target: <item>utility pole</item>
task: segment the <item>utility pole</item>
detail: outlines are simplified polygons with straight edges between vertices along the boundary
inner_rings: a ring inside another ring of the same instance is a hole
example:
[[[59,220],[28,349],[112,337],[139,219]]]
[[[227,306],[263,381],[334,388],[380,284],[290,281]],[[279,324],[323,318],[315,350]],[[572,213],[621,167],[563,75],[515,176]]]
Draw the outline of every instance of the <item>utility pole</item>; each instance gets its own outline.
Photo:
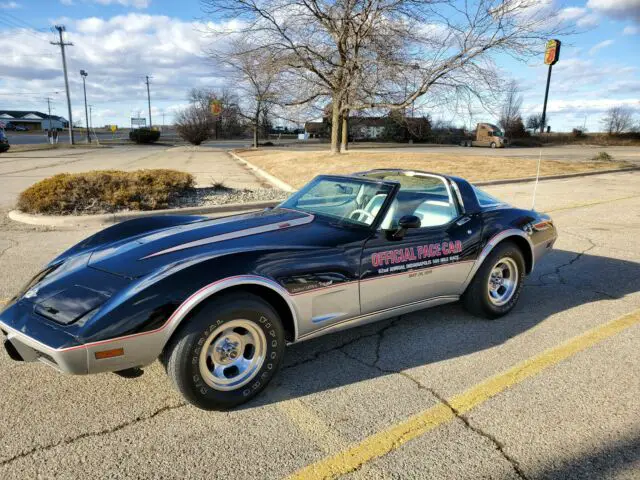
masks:
[[[91,129],[93,130],[92,123],[92,109],[93,105],[89,104],[89,124]]]
[[[48,105],[48,111],[49,119],[48,117],[49,122],[49,126],[48,130],[51,131],[51,125],[52,127],[51,118],[51,98],[49,97],[46,98]]]
[[[149,122],[149,127],[151,130],[152,126],[151,107],[150,96],[149,77],[147,74],[146,78],[146,82],[148,97],[148,102]]]
[[[86,129],[87,143],[91,143],[91,141],[89,129],[89,118],[87,106],[86,85],[86,81],[85,81],[88,74],[85,70],[80,70],[80,74],[82,77],[83,81],[84,99],[85,107]]]
[[[59,37],[59,42],[49,42],[53,45],[57,45],[60,46],[61,50],[62,59],[64,75],[68,109],[69,123],[68,125],[69,129],[69,136],[70,144],[74,144],[73,124],[71,103],[67,70],[66,57],[65,50],[65,46],[73,46],[73,43],[65,43],[63,40],[63,33],[66,29],[64,25],[56,25],[54,28],[58,31]]]

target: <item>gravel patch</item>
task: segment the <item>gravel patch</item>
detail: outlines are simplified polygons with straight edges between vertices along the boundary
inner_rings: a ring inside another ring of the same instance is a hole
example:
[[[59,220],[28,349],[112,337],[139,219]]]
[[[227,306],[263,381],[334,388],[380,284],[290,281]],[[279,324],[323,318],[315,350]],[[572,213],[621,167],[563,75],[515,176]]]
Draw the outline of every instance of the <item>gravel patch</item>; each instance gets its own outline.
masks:
[[[275,200],[284,200],[290,195],[286,192],[272,188],[244,189],[236,189],[225,187],[207,187],[205,188],[195,188],[189,194],[181,196],[172,200],[170,204],[170,208],[190,207],[196,207],[218,205],[241,203]]]

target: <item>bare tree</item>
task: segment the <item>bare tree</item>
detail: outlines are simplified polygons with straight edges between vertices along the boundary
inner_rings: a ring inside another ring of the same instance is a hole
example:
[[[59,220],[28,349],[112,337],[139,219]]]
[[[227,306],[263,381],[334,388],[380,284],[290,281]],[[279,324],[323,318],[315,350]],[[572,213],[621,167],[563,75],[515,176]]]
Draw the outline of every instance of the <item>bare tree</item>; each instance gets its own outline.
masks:
[[[210,50],[211,56],[226,69],[227,73],[239,95],[239,102],[242,106],[238,111],[250,124],[253,131],[253,143],[254,149],[258,147],[259,134],[272,107],[277,101],[280,84],[280,76],[283,69],[282,63],[273,51],[267,48],[250,44],[246,35],[231,40],[228,46]]]
[[[562,30],[555,11],[536,0],[471,0],[464,2],[431,0],[201,0],[205,12],[215,18],[218,25],[231,25],[231,29],[215,28],[218,34],[227,35],[240,32],[248,38],[249,53],[257,47],[265,49],[282,61],[288,87],[287,106],[330,100],[332,105],[331,120],[331,150],[338,152],[340,126],[350,111],[366,109],[401,110],[410,105],[419,97],[429,95],[433,98],[462,97],[483,100],[493,93],[497,84],[496,68],[492,61],[492,53],[503,53],[519,58],[539,52],[543,40]]]
[[[620,134],[632,130],[634,126],[633,112],[630,108],[623,106],[616,106],[609,109],[601,121],[604,128],[610,135],[615,134]]]
[[[534,132],[543,128],[542,123],[542,113],[538,114],[533,114],[528,117],[526,123],[526,127],[533,130]],[[549,124],[549,115],[546,115],[545,123]]]
[[[506,136],[512,137],[515,132],[520,129],[522,123],[521,108],[523,100],[518,84],[514,79],[507,83],[505,90],[504,99],[501,108],[499,121],[499,125],[504,131]]]

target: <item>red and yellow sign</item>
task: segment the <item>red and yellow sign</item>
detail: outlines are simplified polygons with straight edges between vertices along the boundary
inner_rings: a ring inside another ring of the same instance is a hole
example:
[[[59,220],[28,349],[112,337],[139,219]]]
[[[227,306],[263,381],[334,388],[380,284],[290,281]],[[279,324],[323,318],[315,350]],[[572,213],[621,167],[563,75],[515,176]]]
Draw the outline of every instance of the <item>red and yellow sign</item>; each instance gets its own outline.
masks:
[[[215,116],[217,116],[221,114],[222,110],[222,104],[220,100],[216,99],[211,99],[209,104],[211,113]]]
[[[544,61],[545,65],[555,65],[559,59],[560,53],[560,48],[561,44],[560,40],[553,39],[546,42],[546,47]]]

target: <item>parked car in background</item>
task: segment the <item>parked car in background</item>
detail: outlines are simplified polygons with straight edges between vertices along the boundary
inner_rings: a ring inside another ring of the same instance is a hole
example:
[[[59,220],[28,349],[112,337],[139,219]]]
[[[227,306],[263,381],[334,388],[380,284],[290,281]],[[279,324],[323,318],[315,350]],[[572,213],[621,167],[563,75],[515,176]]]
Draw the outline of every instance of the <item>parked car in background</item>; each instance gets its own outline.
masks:
[[[0,154],[9,150],[10,146],[8,139],[4,131],[4,130],[0,129]]]
[[[15,127],[15,131],[27,131],[29,130],[26,126],[18,125],[16,126]]]

